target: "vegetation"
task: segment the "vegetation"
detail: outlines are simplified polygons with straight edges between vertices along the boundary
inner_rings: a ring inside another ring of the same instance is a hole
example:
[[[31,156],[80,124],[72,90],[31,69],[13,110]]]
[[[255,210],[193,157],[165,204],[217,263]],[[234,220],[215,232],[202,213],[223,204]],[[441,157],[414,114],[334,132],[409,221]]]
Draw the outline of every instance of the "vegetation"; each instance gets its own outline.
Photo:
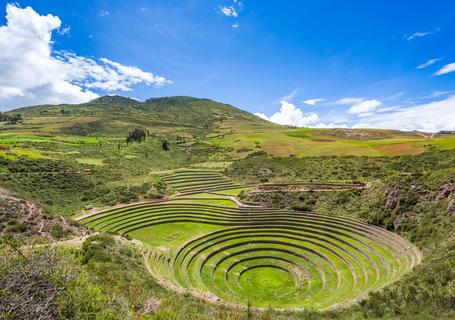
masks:
[[[13,125],[18,123],[22,122],[22,118],[21,114],[18,113],[10,115],[9,114],[5,114],[0,112],[0,122],[6,122]]]
[[[228,105],[209,100],[186,97],[155,98],[143,102],[111,95],[81,105],[33,106],[1,114],[0,129],[0,186],[11,191],[0,190],[0,234],[0,318],[75,319],[432,319],[455,319],[455,242],[452,231],[455,219],[455,137],[450,131],[434,135],[384,130],[310,129],[278,126]],[[101,234],[86,238],[90,231],[73,219],[93,211],[102,213],[87,217],[81,221]],[[215,297],[244,306],[240,308],[220,304]],[[16,114],[22,117],[16,124],[3,120]],[[249,206],[244,207],[231,199],[236,196]],[[273,258],[256,250],[275,251]],[[301,306],[313,307],[299,311],[291,308]],[[424,255],[420,263],[417,251]],[[291,310],[273,310],[285,306]],[[30,301],[24,309],[23,301]]]
[[[370,158],[367,165],[361,158],[349,158],[344,161],[353,161],[351,168],[356,178],[374,181],[370,188],[349,190],[336,192],[285,192],[253,193],[243,192],[242,196],[244,200],[284,208],[297,208],[332,215],[350,217],[384,227],[405,237],[421,249],[424,257],[423,262],[398,282],[378,292],[371,294],[369,298],[357,305],[341,313],[342,318],[348,318],[355,314],[362,318],[445,319],[453,318],[454,295],[453,286],[455,277],[454,240],[451,227],[455,221],[455,194],[453,190],[455,161],[455,153],[451,151],[427,153],[416,157],[389,158],[385,159]],[[320,175],[319,171],[311,158],[298,161],[273,158],[262,158],[261,165],[271,168],[267,174],[273,179],[280,174],[284,178],[309,166],[308,177],[312,178],[310,171],[313,167],[313,177]],[[246,173],[247,179],[255,178],[248,172],[256,172],[255,164],[259,160],[252,157],[237,163],[237,167],[232,172],[239,176]],[[330,172],[343,159],[321,159],[318,165],[325,166]],[[378,176],[377,165],[382,173]],[[254,179],[261,179],[261,174]],[[286,167],[281,162],[287,162]]]
[[[196,170],[179,170],[175,172],[161,175],[161,179],[175,189],[183,193],[198,193],[204,191],[214,191],[218,190],[235,189],[240,187],[239,185],[235,184],[230,180],[222,176],[218,171],[202,170]]]
[[[127,144],[134,142],[144,142],[147,136],[147,132],[145,130],[139,129],[138,130],[137,128],[132,131],[128,133],[128,135],[126,139]]]
[[[351,301],[366,291],[380,287],[407,272],[420,262],[420,254],[413,246],[391,233],[348,220],[313,214],[301,214],[289,211],[254,208],[225,208],[215,205],[206,204],[207,200],[191,202],[184,201],[137,205],[100,213],[83,219],[83,223],[100,231],[128,235],[150,245],[148,254],[152,274],[167,286],[179,291],[185,288],[213,302],[221,299],[246,305],[250,303],[253,307],[297,308],[308,307],[318,309],[325,309],[339,303]]]

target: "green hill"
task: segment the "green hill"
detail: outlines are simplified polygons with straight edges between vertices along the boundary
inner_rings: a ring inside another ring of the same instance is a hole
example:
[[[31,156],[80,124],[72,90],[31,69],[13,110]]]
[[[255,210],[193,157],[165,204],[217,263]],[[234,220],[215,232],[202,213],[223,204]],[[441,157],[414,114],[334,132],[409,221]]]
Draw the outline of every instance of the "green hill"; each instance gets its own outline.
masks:
[[[215,158],[219,160],[239,159],[257,151],[262,151],[275,156],[296,156],[300,157],[313,156],[349,155],[362,156],[392,156],[410,154],[419,154],[433,148],[445,150],[455,148],[455,135],[434,135],[415,132],[404,132],[391,130],[363,129],[331,129],[297,128],[273,124],[250,113],[231,106],[208,99],[201,99],[183,96],[152,98],[143,102],[119,96],[105,96],[83,104],[44,105],[21,108],[8,112],[12,114],[20,113],[25,121],[17,125],[0,124],[0,144],[8,142],[3,139],[19,138],[23,141],[35,140],[51,134],[54,139],[65,140],[84,137],[90,137],[118,139],[123,138],[132,130],[136,128],[147,130],[155,136],[187,143],[202,143],[219,151]]]
[[[217,130],[224,121],[232,121],[254,125],[264,125],[268,126],[267,122],[256,116],[229,105],[216,102],[212,100],[180,96],[173,97],[153,98],[142,102],[132,99],[119,96],[104,96],[87,103],[72,105],[65,104],[59,105],[43,105],[21,108],[8,112],[12,114],[20,113],[25,120],[23,127],[27,128],[27,124],[33,124],[33,129],[43,133],[51,129],[65,134],[84,135],[107,135],[122,136],[130,130],[136,127],[141,127],[160,132],[173,132],[177,131],[189,135],[203,135]]]
[[[66,319],[165,319],[267,319],[271,320],[298,319],[453,319],[455,302],[454,244],[453,227],[455,218],[455,136],[371,129],[332,129],[296,128],[273,124],[232,106],[205,99],[186,97],[153,98],[142,102],[119,96],[107,96],[79,105],[41,105],[12,110],[9,114],[20,114],[24,120],[16,124],[6,121],[0,124],[0,207],[7,208],[0,213],[0,319],[25,319],[51,301],[51,311]],[[50,300],[41,291],[43,283],[59,288]],[[29,291],[23,297],[24,288],[38,288],[31,299]],[[89,231],[86,227],[101,234],[84,237]],[[33,301],[25,310],[23,301]],[[231,308],[230,302],[246,308]],[[247,306],[267,308],[250,310]],[[41,243],[32,249],[31,243]]]

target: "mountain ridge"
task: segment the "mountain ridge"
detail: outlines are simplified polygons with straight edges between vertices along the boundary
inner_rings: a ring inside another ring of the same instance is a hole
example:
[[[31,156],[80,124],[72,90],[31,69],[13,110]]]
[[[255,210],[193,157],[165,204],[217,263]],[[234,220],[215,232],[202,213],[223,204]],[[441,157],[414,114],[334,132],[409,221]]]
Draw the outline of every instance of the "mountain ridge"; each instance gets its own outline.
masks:
[[[189,136],[195,135],[199,136],[215,132],[224,124],[228,122],[236,122],[236,124],[242,124],[247,127],[277,126],[253,114],[230,105],[205,98],[197,98],[185,96],[156,97],[141,101],[117,95],[100,97],[86,103],[76,104],[40,105],[23,107],[9,111],[8,114],[20,113],[25,120],[37,122],[52,122],[54,126],[62,127],[61,132],[81,135],[104,134],[124,135],[127,131],[138,127],[158,131],[186,131]],[[172,126],[175,130],[169,130]]]

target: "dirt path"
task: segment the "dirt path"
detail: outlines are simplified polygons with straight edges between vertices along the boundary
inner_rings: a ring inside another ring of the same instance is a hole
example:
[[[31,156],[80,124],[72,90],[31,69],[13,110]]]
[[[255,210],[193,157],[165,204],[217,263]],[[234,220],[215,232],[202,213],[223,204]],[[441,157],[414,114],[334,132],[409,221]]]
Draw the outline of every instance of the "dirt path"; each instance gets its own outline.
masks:
[[[25,248],[35,248],[50,247],[54,247],[66,245],[73,245],[77,246],[82,245],[83,242],[88,238],[95,235],[100,234],[97,232],[93,232],[95,233],[90,233],[86,235],[71,239],[59,241],[57,241],[50,243],[46,244],[30,245],[25,246]]]
[[[117,209],[120,209],[132,206],[143,204],[151,204],[165,202],[173,199],[171,198],[173,197],[169,197],[160,199],[152,200],[148,200],[125,204],[119,204],[110,207],[94,208],[85,213],[84,214],[73,217],[76,221],[79,221],[85,218],[87,218],[98,214],[104,212]]]

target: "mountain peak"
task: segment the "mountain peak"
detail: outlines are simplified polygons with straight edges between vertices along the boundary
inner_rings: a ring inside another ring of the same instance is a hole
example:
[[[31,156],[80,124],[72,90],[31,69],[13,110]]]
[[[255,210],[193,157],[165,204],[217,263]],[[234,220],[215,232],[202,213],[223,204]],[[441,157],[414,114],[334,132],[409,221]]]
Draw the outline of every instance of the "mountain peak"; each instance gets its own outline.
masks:
[[[137,100],[130,98],[117,95],[105,95],[107,96],[102,96],[91,101],[87,104],[125,104],[134,105],[141,104],[141,102]]]

